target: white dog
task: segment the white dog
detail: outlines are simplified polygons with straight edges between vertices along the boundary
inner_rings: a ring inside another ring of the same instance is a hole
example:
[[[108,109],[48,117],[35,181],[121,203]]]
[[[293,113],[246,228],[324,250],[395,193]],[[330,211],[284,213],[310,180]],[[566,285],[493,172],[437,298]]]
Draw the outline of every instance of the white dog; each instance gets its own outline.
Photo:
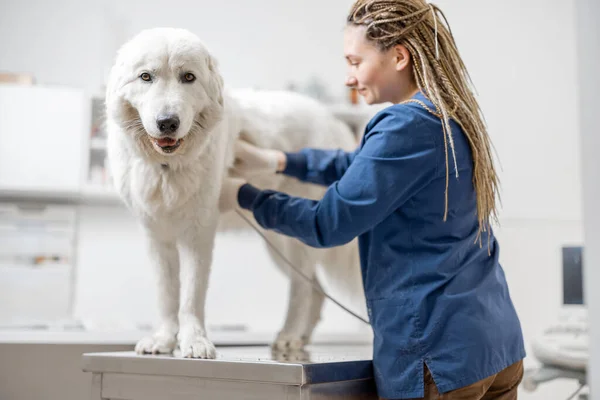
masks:
[[[144,31],[122,46],[110,74],[106,95],[109,164],[119,195],[144,227],[158,278],[159,325],[152,337],[142,339],[136,346],[137,353],[171,353],[178,343],[183,357],[215,358],[215,348],[207,337],[204,320],[204,308],[215,238],[219,225],[218,201],[222,181],[232,163],[234,142],[240,135],[258,145],[290,152],[305,147],[354,149],[356,142],[350,130],[316,101],[292,93],[242,91],[230,93],[225,91],[215,60],[196,36],[182,29],[159,28]],[[269,237],[288,258],[308,275],[316,278],[316,264],[320,263],[333,284],[363,305],[361,281],[355,243],[339,248],[323,250],[310,249],[294,239],[268,233]],[[298,349],[308,342],[320,315],[323,296],[291,272],[291,289],[287,319],[274,346],[279,349]],[[326,189],[281,176],[265,176],[251,181],[258,187],[280,189],[292,194],[320,198]],[[287,266],[274,255],[274,260],[287,271]]]

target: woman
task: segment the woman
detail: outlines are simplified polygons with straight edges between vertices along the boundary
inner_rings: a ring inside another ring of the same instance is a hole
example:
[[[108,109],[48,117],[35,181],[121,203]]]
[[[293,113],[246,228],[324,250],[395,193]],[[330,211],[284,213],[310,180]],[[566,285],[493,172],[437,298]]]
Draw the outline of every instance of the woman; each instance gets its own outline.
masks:
[[[520,325],[499,260],[499,247],[489,222],[496,217],[497,176],[493,164],[490,141],[481,113],[470,86],[468,75],[441,10],[422,0],[357,0],[349,13],[344,46],[349,68],[348,85],[356,88],[368,104],[390,102],[394,104],[375,115],[368,125],[359,148],[354,153],[309,149],[287,154],[239,142],[236,153],[236,168],[242,175],[262,170],[283,173],[301,180],[329,186],[321,201],[292,197],[280,192],[258,189],[235,177],[226,180],[219,205],[223,211],[239,206],[252,211],[260,226],[298,239],[313,247],[341,246],[358,236],[365,294],[374,335],[373,367],[379,396],[386,399],[431,398],[515,399],[523,373],[524,344]]]

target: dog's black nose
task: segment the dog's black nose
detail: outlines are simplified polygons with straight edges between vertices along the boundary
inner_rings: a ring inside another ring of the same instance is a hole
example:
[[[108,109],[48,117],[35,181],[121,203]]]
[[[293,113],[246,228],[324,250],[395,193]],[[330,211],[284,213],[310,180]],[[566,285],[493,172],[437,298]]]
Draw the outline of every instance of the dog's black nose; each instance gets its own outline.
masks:
[[[157,119],[157,125],[161,133],[166,134],[171,134],[177,131],[179,126],[180,122],[179,118],[175,115],[169,115],[165,116],[159,116]]]

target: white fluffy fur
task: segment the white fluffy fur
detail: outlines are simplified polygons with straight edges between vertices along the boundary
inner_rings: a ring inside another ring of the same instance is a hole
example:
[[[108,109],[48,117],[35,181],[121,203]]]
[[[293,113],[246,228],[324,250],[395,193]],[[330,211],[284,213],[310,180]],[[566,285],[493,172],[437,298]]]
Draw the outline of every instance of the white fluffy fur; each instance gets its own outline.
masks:
[[[233,141],[240,136],[260,146],[292,151],[305,147],[353,149],[356,144],[350,129],[315,101],[290,92],[225,91],[215,61],[207,49],[195,35],[182,29],[159,28],[141,32],[120,49],[110,75],[106,96],[109,159],[111,171],[120,196],[145,229],[158,280],[159,326],[152,336],[141,340],[136,347],[137,353],[171,353],[178,343],[183,357],[215,358],[215,348],[207,337],[204,322],[204,308],[215,236],[218,229],[249,229],[233,221],[236,215],[225,215],[220,222],[217,204],[222,180],[232,162]],[[332,249],[320,250],[308,248],[296,240],[269,232],[268,236],[287,257],[307,274],[316,278],[318,263],[334,289],[360,307],[364,307],[356,243]],[[323,297],[289,269],[277,256],[273,255],[274,261],[289,273],[291,284],[287,318],[273,347],[281,350],[301,348],[308,342],[320,316]],[[286,176],[260,176],[250,181],[259,187],[278,189],[302,197],[321,198],[325,188],[299,182]],[[181,122],[175,136],[183,142],[176,151],[166,154],[150,140],[160,136],[155,119],[167,113],[177,115]],[[183,83],[180,77],[189,71],[197,77],[193,83]],[[140,79],[141,72],[149,72],[153,78],[151,83]]]

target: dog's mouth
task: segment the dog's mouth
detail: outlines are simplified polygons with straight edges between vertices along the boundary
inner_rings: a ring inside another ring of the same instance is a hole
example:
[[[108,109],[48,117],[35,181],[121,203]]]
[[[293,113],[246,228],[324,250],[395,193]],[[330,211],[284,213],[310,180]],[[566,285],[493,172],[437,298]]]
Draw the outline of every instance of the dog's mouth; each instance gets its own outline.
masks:
[[[178,149],[184,139],[176,139],[168,137],[160,138],[149,137],[151,141],[156,148],[165,153],[171,153]]]

